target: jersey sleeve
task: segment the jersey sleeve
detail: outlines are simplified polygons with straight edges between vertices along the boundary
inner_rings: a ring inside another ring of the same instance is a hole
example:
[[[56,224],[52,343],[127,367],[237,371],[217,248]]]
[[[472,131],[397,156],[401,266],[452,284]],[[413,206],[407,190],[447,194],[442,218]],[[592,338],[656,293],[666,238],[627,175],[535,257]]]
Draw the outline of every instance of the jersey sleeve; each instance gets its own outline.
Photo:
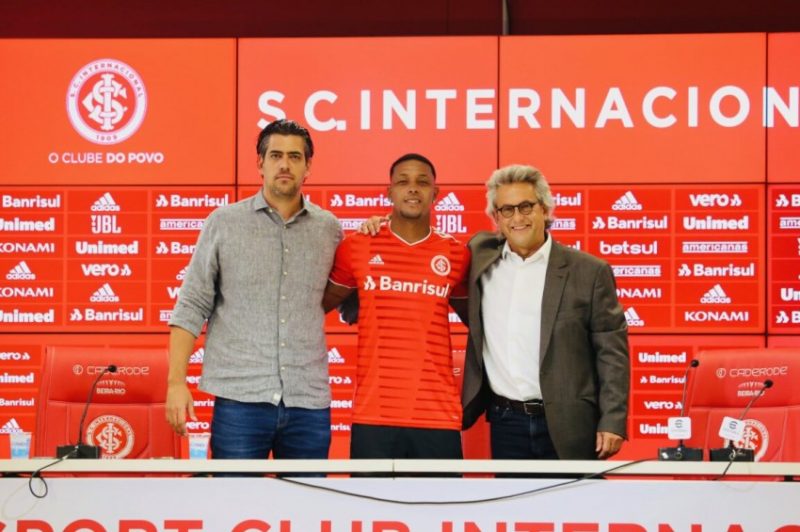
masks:
[[[358,241],[356,232],[344,239],[337,249],[335,256],[334,263],[329,278],[332,283],[349,288],[357,288],[357,283],[354,276],[352,255],[353,257],[353,247]]]
[[[471,253],[469,249],[466,245],[460,244],[459,250],[461,255],[460,266],[460,270],[457,274],[458,283],[454,287],[451,297],[456,298],[468,298],[468,282],[471,259]]]

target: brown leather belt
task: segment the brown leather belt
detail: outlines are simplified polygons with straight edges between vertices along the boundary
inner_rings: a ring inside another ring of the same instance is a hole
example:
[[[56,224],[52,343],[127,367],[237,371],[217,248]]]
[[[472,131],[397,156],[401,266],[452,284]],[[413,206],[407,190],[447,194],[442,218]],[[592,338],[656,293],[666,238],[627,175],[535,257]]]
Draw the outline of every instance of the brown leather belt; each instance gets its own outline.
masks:
[[[525,401],[512,400],[505,397],[494,394],[493,395],[492,401],[494,405],[505,408],[509,408],[514,411],[526,414],[530,416],[540,416],[545,414],[544,404],[542,399],[536,399]]]

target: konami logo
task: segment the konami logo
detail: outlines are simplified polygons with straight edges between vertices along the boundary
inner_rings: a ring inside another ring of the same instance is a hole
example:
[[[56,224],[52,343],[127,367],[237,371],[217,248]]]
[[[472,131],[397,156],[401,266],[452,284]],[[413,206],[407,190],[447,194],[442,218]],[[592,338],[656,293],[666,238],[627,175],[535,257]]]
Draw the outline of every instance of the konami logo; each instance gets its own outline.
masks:
[[[6,279],[11,280],[35,280],[36,276],[30,269],[26,262],[22,259],[16,266],[12,267],[6,275]]]
[[[750,315],[749,311],[728,311],[698,310],[696,311],[684,311],[684,321],[689,322],[746,322],[750,321]]]
[[[659,287],[639,288],[621,287],[617,287],[616,291],[618,298],[633,299],[662,299],[662,289]]]
[[[54,297],[54,287],[15,287],[5,286],[0,288],[0,298],[26,299],[45,298],[50,299]]]
[[[0,254],[30,254],[37,255],[54,254],[56,250],[56,246],[54,242],[10,242],[4,241],[0,243]]]

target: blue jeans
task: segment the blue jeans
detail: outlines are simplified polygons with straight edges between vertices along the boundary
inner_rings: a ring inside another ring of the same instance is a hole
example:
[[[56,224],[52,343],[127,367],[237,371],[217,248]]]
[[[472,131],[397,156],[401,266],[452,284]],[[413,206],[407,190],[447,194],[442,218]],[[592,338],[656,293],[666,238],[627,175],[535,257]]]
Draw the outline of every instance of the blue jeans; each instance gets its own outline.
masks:
[[[281,400],[278,406],[267,403],[246,403],[220,397],[216,397],[211,428],[211,445],[212,459],[266,459],[270,454],[277,459],[327,459],[331,439],[330,424],[330,409],[308,409],[296,407],[286,407]]]
[[[488,407],[487,418],[490,423],[491,454],[493,459],[559,459],[550,437],[545,416],[541,415],[530,415],[504,407],[492,404]]]

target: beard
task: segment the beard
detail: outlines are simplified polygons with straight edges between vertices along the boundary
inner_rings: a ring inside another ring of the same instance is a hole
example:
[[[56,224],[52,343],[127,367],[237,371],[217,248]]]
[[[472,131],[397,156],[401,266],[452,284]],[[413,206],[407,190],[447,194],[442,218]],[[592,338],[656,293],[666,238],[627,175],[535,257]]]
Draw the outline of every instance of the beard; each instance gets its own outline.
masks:
[[[300,190],[300,185],[296,182],[293,181],[289,183],[281,184],[275,181],[268,189],[273,197],[285,199],[291,199],[296,197]]]

